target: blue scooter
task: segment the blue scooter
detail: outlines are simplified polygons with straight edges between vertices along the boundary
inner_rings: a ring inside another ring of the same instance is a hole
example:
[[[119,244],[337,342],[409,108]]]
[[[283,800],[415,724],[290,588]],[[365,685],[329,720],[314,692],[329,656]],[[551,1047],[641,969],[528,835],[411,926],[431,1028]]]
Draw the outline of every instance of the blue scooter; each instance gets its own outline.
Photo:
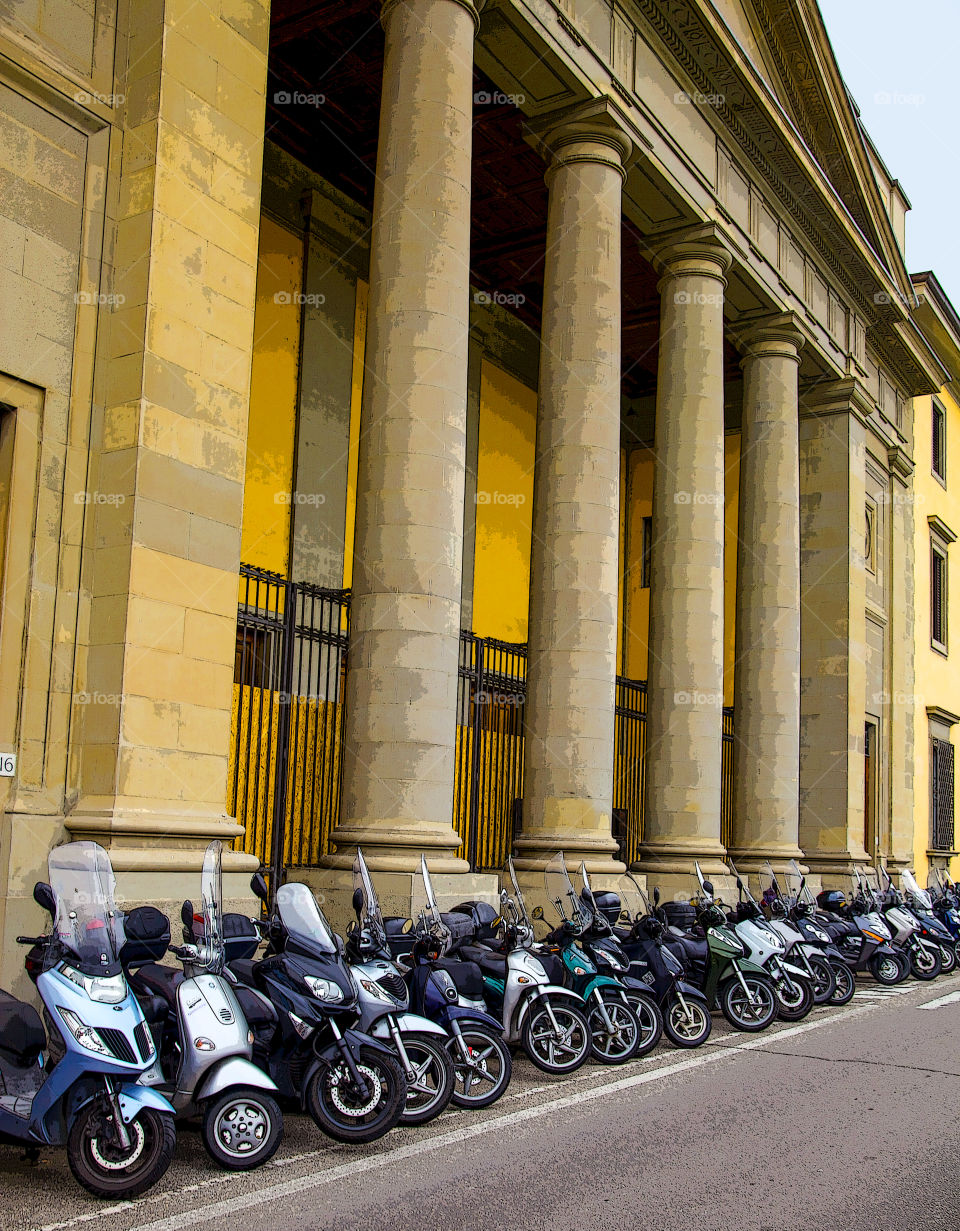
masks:
[[[37,883],[33,898],[54,917],[52,936],[17,938],[18,943],[33,945],[30,964],[49,1020],[58,1031],[48,1039],[39,1014],[32,1006],[0,991],[0,1142],[31,1147],[66,1145],[69,1165],[77,1181],[94,1195],[107,1198],[137,1197],[157,1182],[169,1167],[175,1144],[174,1110],[168,1100],[138,1080],[157,1068],[157,1056],[148,1024],[123,975],[118,955],[124,943],[123,919],[114,902],[114,875],[107,853],[95,842],[77,842],[54,848],[48,859],[50,884]]]

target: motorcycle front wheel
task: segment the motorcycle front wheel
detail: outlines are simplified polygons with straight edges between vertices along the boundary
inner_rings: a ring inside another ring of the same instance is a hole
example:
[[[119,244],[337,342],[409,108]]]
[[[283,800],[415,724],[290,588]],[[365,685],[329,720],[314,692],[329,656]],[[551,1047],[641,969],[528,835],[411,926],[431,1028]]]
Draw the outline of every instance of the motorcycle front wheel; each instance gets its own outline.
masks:
[[[664,1019],[659,1007],[652,997],[635,992],[628,992],[628,997],[640,1027],[640,1042],[636,1055],[643,1056],[653,1050],[661,1040],[664,1028]]]
[[[719,997],[721,1010],[729,1022],[737,1029],[748,1032],[758,1032],[768,1027],[776,1019],[778,1004],[773,984],[766,976],[744,973],[743,978],[747,986],[747,993],[737,977],[727,980],[720,991]]]
[[[688,1049],[697,1047],[706,1042],[712,1032],[712,1017],[706,1005],[698,1000],[686,998],[686,1008],[676,995],[671,995],[663,1017],[665,1034],[675,1046]]]
[[[942,972],[942,959],[939,952],[939,948],[930,948],[919,945],[910,951],[910,971],[917,980],[928,981],[935,979]]]
[[[95,1099],[80,1109],[69,1130],[67,1145],[68,1164],[77,1182],[95,1196],[106,1198],[134,1198],[148,1190],[164,1175],[172,1159],[176,1140],[175,1121],[171,1114],[145,1107],[127,1127],[130,1147],[124,1149],[115,1136],[112,1114],[106,1101]]]
[[[343,1060],[317,1071],[306,1087],[305,1098],[307,1111],[321,1130],[334,1140],[351,1143],[363,1143],[379,1139],[398,1123],[404,1108],[407,1086],[406,1077],[399,1060],[368,1047],[362,1046],[358,1049],[357,1065],[368,1086],[364,1096],[355,1085]]]
[[[455,1037],[446,1045],[455,1069],[455,1084],[451,1102],[461,1108],[479,1109],[490,1105],[498,1100],[508,1087],[512,1073],[512,1056],[503,1039],[479,1027],[462,1027],[459,1039]]]
[[[814,1006],[813,986],[807,981],[794,976],[788,982],[785,977],[774,985],[777,1001],[777,1014],[780,1019],[786,1021],[799,1021],[806,1017]]]
[[[556,1075],[568,1074],[580,1068],[590,1054],[591,1032],[585,1015],[577,1006],[563,999],[550,1004],[558,1029],[555,1029],[545,1002],[541,997],[531,1008],[523,1024],[521,1041],[525,1052],[533,1063],[544,1072]]]
[[[402,1034],[403,1046],[413,1071],[412,1081],[409,1074],[405,1107],[400,1118],[401,1124],[423,1124],[439,1116],[451,1102],[455,1087],[454,1063],[447,1049],[447,1042],[439,1035],[413,1033]]]
[[[833,967],[828,959],[821,955],[813,955],[808,958],[814,977],[813,993],[815,1004],[829,1003],[836,989],[836,978]]]
[[[940,945],[940,949],[942,965],[942,973],[946,975],[951,973],[956,969],[957,963],[957,956],[956,949],[951,945],[945,943]]]
[[[591,1032],[591,1050],[593,1057],[601,1063],[610,1064],[624,1063],[637,1055],[641,1039],[639,1022],[630,1003],[624,998],[623,994],[607,987],[599,992],[612,1029],[608,1029],[604,1014],[594,995],[589,998],[587,1009],[587,1018]]]
[[[202,1129],[204,1145],[212,1159],[225,1170],[252,1170],[266,1163],[274,1154],[279,1146],[283,1132],[282,1116],[276,1100],[265,1091],[251,1088],[225,1090],[205,1107]]]
[[[910,972],[909,964],[905,961],[901,962],[898,956],[890,954],[880,954],[876,953],[868,960],[868,969],[875,980],[882,985],[889,986],[898,984],[904,980]]]
[[[852,999],[855,992],[856,982],[853,972],[845,962],[836,961],[832,965],[835,984],[835,991],[827,1003],[837,1006],[845,1005]]]

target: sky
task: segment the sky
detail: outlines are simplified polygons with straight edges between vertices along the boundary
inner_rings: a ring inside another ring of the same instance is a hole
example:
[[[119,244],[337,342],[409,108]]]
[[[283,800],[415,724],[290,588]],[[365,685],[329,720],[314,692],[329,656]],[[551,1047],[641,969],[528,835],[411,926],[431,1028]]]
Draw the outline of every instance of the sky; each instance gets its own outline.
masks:
[[[956,308],[960,311],[960,162],[960,96],[958,92],[960,33],[960,0],[818,0],[842,76],[861,110],[861,118],[892,177],[898,179],[912,206],[906,220],[906,265],[911,273],[932,269]]]

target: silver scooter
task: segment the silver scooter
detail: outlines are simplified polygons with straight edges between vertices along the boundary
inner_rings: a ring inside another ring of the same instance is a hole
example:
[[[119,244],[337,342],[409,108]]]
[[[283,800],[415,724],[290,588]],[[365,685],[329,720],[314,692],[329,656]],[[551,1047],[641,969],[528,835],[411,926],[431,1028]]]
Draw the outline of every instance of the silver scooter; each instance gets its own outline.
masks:
[[[230,984],[223,974],[227,951],[222,929],[221,842],[211,841],[204,856],[201,891],[202,920],[193,914],[192,904],[184,903],[183,920],[191,935],[201,931],[195,942],[169,948],[183,965],[183,972],[156,963],[142,964],[127,976],[141,1003],[149,996],[166,1004],[167,1016],[158,1045],[161,1060],[139,1080],[167,1096],[180,1119],[201,1114],[203,1143],[211,1157],[226,1170],[249,1170],[268,1162],[279,1146],[283,1131],[282,1114],[274,1096],[276,1083],[251,1061],[253,1036]]]

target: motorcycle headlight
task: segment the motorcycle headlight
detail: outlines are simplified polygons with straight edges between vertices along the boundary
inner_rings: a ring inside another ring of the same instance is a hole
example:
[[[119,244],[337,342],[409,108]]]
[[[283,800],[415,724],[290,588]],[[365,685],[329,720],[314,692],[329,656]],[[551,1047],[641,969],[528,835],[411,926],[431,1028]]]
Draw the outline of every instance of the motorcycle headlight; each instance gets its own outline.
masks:
[[[332,981],[312,976],[305,975],[304,982],[312,994],[319,999],[334,1003],[341,1001],[345,998],[342,989]]]
[[[811,928],[810,930],[812,935],[818,940],[825,943],[829,943],[829,935],[824,931],[817,928]]]
[[[102,1041],[96,1030],[84,1022],[76,1013],[62,1006],[57,1006],[58,1012],[78,1044],[82,1047],[99,1055],[110,1057],[112,1054]]]
[[[126,982],[122,974],[111,976],[89,976],[67,965],[62,965],[59,973],[84,990],[85,994],[94,1002],[108,1004],[117,1004],[122,1002],[128,994]]]

